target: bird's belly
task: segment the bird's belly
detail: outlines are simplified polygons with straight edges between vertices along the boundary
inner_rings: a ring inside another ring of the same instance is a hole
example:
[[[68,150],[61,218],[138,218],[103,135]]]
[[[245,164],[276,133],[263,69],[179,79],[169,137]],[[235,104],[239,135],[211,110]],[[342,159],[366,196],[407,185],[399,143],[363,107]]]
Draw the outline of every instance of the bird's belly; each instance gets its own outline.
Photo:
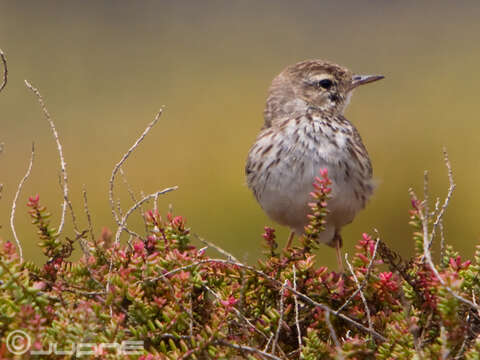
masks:
[[[317,156],[310,159],[304,155],[301,160],[294,157],[287,159],[276,166],[272,166],[263,178],[264,182],[262,188],[258,193],[258,200],[264,210],[274,221],[292,228],[297,234],[301,234],[308,223],[307,216],[310,210],[308,203],[313,200],[310,194],[314,189],[313,184],[315,177],[319,175],[320,169],[327,169],[332,183],[331,197],[328,201],[329,214],[327,220],[327,229],[323,237],[320,241],[327,242],[333,238],[334,231],[351,222],[358,211],[364,207],[364,201],[357,196],[361,189],[356,189],[356,179],[352,174],[351,178],[345,177],[344,171],[337,166]]]

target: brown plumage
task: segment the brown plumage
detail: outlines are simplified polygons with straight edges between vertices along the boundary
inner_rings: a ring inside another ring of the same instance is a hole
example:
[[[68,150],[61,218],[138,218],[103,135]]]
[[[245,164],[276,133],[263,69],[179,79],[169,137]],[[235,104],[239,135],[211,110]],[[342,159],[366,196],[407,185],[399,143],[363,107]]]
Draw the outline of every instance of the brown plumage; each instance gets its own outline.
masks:
[[[274,79],[270,88],[264,112],[264,124],[254,144],[249,151],[246,167],[247,184],[266,213],[274,220],[283,225],[289,226],[296,234],[302,234],[307,223],[309,195],[313,188],[312,184],[320,169],[327,168],[332,182],[332,197],[329,202],[328,207],[330,212],[327,219],[326,229],[317,241],[341,246],[340,230],[343,226],[351,222],[358,211],[362,209],[373,192],[371,163],[367,151],[357,130],[343,115],[352,93],[357,86],[381,79],[382,76],[365,76],[355,75],[347,69],[327,61],[317,60],[308,60],[289,66]]]

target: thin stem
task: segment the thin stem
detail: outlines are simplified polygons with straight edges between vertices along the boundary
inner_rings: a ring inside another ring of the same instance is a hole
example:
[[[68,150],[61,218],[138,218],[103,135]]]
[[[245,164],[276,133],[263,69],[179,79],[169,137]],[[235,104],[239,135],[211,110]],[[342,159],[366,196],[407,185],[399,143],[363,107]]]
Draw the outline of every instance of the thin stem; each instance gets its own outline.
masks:
[[[31,155],[29,164],[26,172],[23,178],[21,179],[14,197],[11,209],[10,220],[11,229],[16,243],[19,251],[20,262],[23,262],[23,252],[22,247],[16,232],[14,224],[14,220],[16,208],[16,204],[18,200],[21,191],[26,181],[29,177],[33,166],[35,151],[34,143],[32,143]]]
[[[44,101],[38,89],[34,87],[25,79],[25,83],[28,89],[29,89],[35,94],[44,114],[46,119],[49,123],[57,146],[58,154],[59,154],[61,171],[63,183],[63,202],[61,219],[56,236],[60,235],[63,230],[64,225],[67,206],[68,204],[73,214],[73,210],[68,196],[68,179],[66,167],[66,161],[65,163],[62,147],[56,127],[47,109]]]

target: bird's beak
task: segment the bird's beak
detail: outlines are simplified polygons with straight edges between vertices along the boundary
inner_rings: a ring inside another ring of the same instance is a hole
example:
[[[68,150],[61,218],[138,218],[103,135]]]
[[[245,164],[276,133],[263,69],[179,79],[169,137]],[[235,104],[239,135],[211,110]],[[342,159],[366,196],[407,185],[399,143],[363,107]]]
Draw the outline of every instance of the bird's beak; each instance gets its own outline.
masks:
[[[352,90],[357,87],[361,85],[366,84],[383,79],[385,77],[382,75],[354,75],[352,79],[350,90]]]

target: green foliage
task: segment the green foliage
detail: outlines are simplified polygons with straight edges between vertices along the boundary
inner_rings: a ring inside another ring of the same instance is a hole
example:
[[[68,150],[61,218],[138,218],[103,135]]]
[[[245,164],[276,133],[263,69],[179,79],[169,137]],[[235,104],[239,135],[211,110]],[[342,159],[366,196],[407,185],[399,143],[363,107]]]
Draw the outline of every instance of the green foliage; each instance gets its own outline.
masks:
[[[423,235],[420,216],[423,204],[415,200],[410,214],[416,255],[406,262],[382,242],[364,233],[351,262],[358,284],[351,273],[338,273],[316,264],[312,249],[316,248],[315,237],[323,227],[327,213],[326,202],[329,195],[327,173],[317,180],[313,196],[311,222],[299,244],[278,252],[274,229],[266,228],[263,237],[267,251],[256,267],[229,260],[211,258],[190,243],[190,231],[182,217],[169,214],[162,218],[157,211],[147,211],[144,215],[148,230],[144,237],[132,239],[128,244],[115,243],[111,232],[105,228],[94,242],[78,234],[72,240],[59,236],[49,222],[49,215],[36,196],[28,204],[41,248],[46,257],[43,267],[21,262],[12,242],[0,242],[0,358],[36,359],[33,350],[47,350],[54,343],[60,350],[73,349],[79,358],[119,359],[118,348],[102,348],[99,344],[125,344],[136,347],[139,353],[127,355],[133,359],[339,359],[434,359],[439,358],[480,359],[479,320],[478,310],[457,297],[476,303],[480,289],[480,247],[476,250],[474,262],[465,261],[450,247],[446,247],[438,269],[441,282],[423,258]],[[14,330],[23,330],[30,338],[30,351],[16,357],[7,346],[8,337]],[[72,262],[69,256],[81,240],[86,250],[80,260]],[[46,359],[72,358],[51,353],[41,356]],[[91,353],[78,354],[81,343],[91,344],[83,348]]]

